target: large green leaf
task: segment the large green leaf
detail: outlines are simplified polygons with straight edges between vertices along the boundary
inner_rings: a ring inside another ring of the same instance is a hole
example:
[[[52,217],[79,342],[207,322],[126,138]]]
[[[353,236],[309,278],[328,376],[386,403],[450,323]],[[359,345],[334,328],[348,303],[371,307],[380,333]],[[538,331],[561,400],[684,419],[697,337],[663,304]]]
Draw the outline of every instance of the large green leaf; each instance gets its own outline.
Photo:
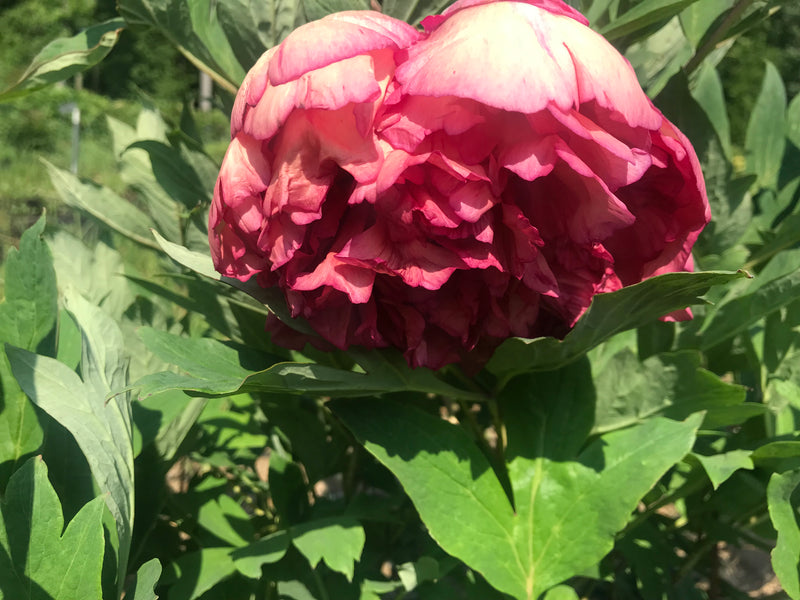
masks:
[[[757,175],[757,184],[762,187],[776,189],[786,143],[786,127],[785,114],[787,106],[786,91],[779,72],[771,62],[767,62],[761,89],[747,126],[745,145],[748,170]]]
[[[234,94],[244,74],[238,63],[232,65],[230,58],[233,54],[227,43],[217,44],[212,47],[207,46],[207,42],[213,39],[217,42],[225,42],[224,35],[211,10],[210,0],[196,0],[189,2],[182,0],[119,0],[117,7],[122,17],[131,25],[145,25],[158,29],[199,69],[208,73],[219,86]],[[207,7],[207,12],[203,15],[199,9]],[[216,36],[217,29],[222,38]]]
[[[116,43],[125,23],[123,19],[116,18],[97,25],[92,26],[70,38],[60,38],[51,42],[40,51],[27,69],[15,84],[0,93],[0,102],[24,96],[47,85],[64,80],[91,67],[101,61],[110,51]]]
[[[682,423],[659,418],[651,419],[642,425],[603,436],[577,454],[589,431],[594,395],[584,361],[561,372],[533,375],[507,390],[502,407],[508,430],[508,466],[513,490],[514,508],[485,457],[462,429],[411,406],[388,401],[337,400],[331,403],[332,409],[370,453],[391,470],[408,493],[433,538],[448,552],[479,572],[496,588],[519,599],[534,599],[549,588],[597,563],[613,546],[614,534],[621,529],[639,500],[667,470],[688,452],[701,419],[698,415]]]
[[[187,338],[143,326],[139,332],[147,347],[163,360],[179,367],[182,373],[164,372],[148,375],[132,384],[130,389],[137,389],[142,397],[172,389],[179,389],[209,396],[220,396],[246,392],[257,392],[299,394],[311,393],[338,396],[363,396],[398,391],[417,391],[425,393],[438,393],[447,396],[469,400],[483,400],[477,394],[451,386],[438,379],[427,369],[411,369],[405,364],[376,356],[363,358],[369,372],[361,373],[313,363],[276,362],[276,358],[207,338]]]
[[[66,428],[74,437],[86,458],[96,481],[116,522],[118,546],[118,584],[120,592],[125,579],[133,525],[133,455],[130,407],[128,394],[119,394],[107,402],[110,392],[123,388],[127,382],[127,362],[122,335],[117,326],[108,316],[79,296],[67,294],[67,307],[74,316],[82,335],[81,378],[70,368],[54,359],[10,346],[5,346],[13,372],[21,387],[33,402]]]
[[[149,230],[153,224],[152,220],[138,208],[109,189],[91,182],[84,182],[74,175],[43,160],[56,190],[64,202],[69,205],[84,211],[123,235],[143,245],[150,247],[158,247],[152,242]]]
[[[98,497],[82,507],[65,529],[62,511],[57,494],[48,480],[47,468],[41,458],[31,458],[11,477],[6,493],[0,505],[0,599],[13,600],[58,600],[70,598],[101,598],[101,574],[104,551],[103,516],[103,500]]]
[[[19,250],[12,248],[6,257],[4,286],[5,300],[0,305],[0,344],[7,343],[33,351],[48,338],[54,328],[58,314],[56,280],[52,256],[42,237],[46,219],[42,217],[22,235]],[[14,379],[4,351],[0,356],[0,457],[0,490],[4,487],[8,478],[22,458],[37,450],[42,442],[43,434],[32,405]]]
[[[601,342],[622,331],[641,326],[663,315],[703,301],[701,297],[714,285],[721,285],[745,276],[745,273],[713,272],[694,273],[671,273],[652,278],[612,293],[595,295],[589,308],[563,340],[552,338],[538,338],[534,339],[512,338],[501,344],[486,367],[498,376],[509,377],[532,370],[544,370],[557,368],[576,359]]]
[[[767,489],[767,498],[770,517],[774,526],[778,533],[777,543],[772,553],[772,564],[775,572],[785,592],[794,600],[800,599],[800,530],[797,519],[797,503],[792,501],[792,497],[800,485],[800,469],[789,472],[772,474]]]

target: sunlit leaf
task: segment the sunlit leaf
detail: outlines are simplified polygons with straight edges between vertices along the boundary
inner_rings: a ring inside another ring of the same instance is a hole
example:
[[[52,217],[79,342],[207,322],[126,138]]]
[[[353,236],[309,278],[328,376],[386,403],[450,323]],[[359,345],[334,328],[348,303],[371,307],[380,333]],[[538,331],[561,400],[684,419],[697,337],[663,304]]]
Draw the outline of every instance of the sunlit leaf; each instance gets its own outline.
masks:
[[[774,526],[778,533],[777,543],[772,553],[772,565],[785,592],[793,599],[800,598],[800,528],[797,521],[797,503],[792,501],[792,497],[800,484],[800,469],[789,472],[772,474],[767,489],[767,498],[770,517]]]
[[[92,26],[72,37],[55,39],[42,49],[16,83],[0,93],[0,102],[24,96],[36,90],[57,82],[62,81],[97,64],[109,53],[116,43],[126,23],[123,19],[116,18],[100,24]]]
[[[786,102],[786,91],[780,74],[772,63],[766,62],[766,69],[760,92],[748,122],[745,143],[748,170],[758,176],[757,182],[759,186],[773,189],[777,187],[779,173],[786,144],[786,124],[785,120]]]

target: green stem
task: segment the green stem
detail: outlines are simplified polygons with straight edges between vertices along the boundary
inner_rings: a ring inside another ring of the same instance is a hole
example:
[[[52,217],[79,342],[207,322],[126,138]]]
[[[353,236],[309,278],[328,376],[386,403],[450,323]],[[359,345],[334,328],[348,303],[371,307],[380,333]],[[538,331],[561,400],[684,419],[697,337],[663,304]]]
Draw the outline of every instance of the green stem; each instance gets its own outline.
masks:
[[[330,600],[327,591],[321,578],[315,567],[312,571],[313,576],[318,588],[320,594],[321,600]]]
[[[717,27],[708,39],[695,53],[688,63],[685,65],[684,70],[687,76],[699,67],[705,59],[717,46],[720,42],[724,40],[727,33],[736,23],[747,8],[752,4],[753,0],[739,0],[729,12],[729,13]]]

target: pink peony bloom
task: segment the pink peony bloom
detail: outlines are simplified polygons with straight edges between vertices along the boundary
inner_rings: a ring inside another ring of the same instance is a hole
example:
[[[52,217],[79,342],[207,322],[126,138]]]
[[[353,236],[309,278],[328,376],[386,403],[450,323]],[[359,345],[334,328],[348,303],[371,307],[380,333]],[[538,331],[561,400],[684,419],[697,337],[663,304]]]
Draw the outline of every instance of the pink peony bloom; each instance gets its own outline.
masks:
[[[282,288],[293,316],[302,317],[332,346],[398,347],[412,366],[436,367],[466,359],[480,365],[506,337],[563,336],[584,312],[595,294],[613,291],[661,273],[692,269],[691,247],[711,215],[697,158],[687,138],[663,117],[644,94],[629,63],[575,11],[559,0],[460,0],[440,15],[424,20],[424,32],[375,11],[337,13],[297,29],[283,43],[265,53],[248,74],[238,94],[232,114],[232,140],[219,176],[210,213],[210,243],[216,269],[227,276]],[[302,344],[305,340],[275,319],[267,325],[284,344]]]

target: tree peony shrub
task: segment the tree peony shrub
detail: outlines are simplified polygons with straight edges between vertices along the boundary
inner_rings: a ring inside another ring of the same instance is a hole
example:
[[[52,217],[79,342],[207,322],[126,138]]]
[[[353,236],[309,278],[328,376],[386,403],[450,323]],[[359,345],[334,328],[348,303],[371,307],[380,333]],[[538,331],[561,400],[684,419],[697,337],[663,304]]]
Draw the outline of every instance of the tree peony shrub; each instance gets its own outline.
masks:
[[[282,289],[293,315],[303,317],[332,346],[398,347],[412,366],[437,367],[467,358],[477,365],[507,336],[563,336],[587,308],[593,296],[666,272],[692,270],[691,247],[711,215],[697,158],[687,139],[648,101],[627,61],[588,25],[584,17],[559,0],[502,1],[463,0],[423,22],[424,32],[375,11],[337,13],[299,28],[260,58],[247,76],[237,96],[232,116],[232,139],[217,182],[210,214],[210,240],[215,267],[224,275]],[[287,345],[306,341],[275,319],[267,326]]]

